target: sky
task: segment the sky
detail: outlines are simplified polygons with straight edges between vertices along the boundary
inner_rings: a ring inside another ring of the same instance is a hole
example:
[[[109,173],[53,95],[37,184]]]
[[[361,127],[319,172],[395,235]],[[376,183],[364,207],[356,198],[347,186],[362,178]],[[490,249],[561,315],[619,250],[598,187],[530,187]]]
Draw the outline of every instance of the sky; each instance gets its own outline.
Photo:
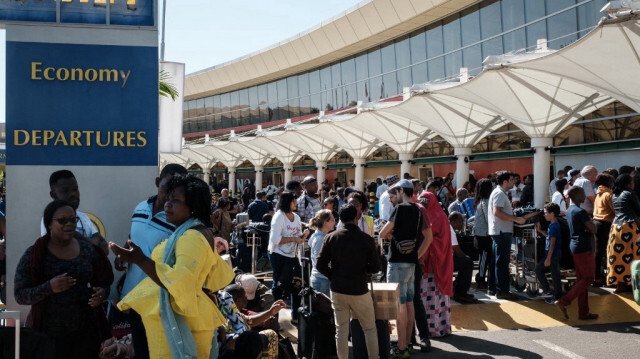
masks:
[[[184,62],[188,74],[235,59],[270,46],[307,30],[324,21],[341,14],[346,10],[361,2],[361,0],[258,0],[177,0],[167,2],[165,37],[165,61]],[[0,29],[0,122],[5,122],[5,31]],[[161,9],[163,0],[158,0]]]

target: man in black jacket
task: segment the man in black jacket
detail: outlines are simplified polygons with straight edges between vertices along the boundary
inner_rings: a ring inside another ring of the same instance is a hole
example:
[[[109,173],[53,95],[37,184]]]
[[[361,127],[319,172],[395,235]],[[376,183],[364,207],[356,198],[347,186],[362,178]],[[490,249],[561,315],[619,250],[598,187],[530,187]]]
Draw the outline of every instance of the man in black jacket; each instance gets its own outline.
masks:
[[[348,359],[348,342],[350,311],[354,312],[362,326],[369,358],[378,358],[378,344],[372,296],[369,292],[368,285],[370,274],[378,272],[380,268],[379,255],[373,238],[361,231],[356,222],[357,210],[353,205],[346,205],[340,211],[339,217],[344,227],[327,235],[322,249],[317,261],[317,269],[331,281],[331,293],[336,325],[336,342],[339,359]]]

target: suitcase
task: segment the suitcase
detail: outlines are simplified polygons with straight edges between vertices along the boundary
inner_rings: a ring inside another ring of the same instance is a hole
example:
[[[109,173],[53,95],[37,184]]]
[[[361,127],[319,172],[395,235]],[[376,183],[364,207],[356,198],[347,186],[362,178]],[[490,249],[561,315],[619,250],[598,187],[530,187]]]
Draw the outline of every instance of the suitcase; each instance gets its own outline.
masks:
[[[632,262],[631,267],[631,277],[632,287],[634,299],[639,306],[640,304],[640,260],[636,260]]]
[[[352,319],[350,324],[351,338],[353,350],[353,359],[367,359],[368,355],[364,333],[358,319]],[[376,325],[378,341],[379,355],[380,359],[389,359],[391,350],[390,341],[389,322],[386,320],[376,320]]]
[[[302,295],[301,306],[298,311],[298,358],[317,359],[321,359],[330,358],[337,355],[335,340],[335,327],[332,316],[313,310],[313,306],[311,298],[304,298],[308,295]],[[309,258],[301,258],[302,270],[304,273],[306,267],[311,265]],[[304,279],[302,285],[304,288]]]

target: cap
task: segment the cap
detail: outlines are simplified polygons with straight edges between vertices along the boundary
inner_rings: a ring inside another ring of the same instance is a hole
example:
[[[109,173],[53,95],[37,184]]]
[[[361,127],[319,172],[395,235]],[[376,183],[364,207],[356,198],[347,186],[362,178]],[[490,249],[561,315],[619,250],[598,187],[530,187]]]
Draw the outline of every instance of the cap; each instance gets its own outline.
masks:
[[[395,183],[399,181],[399,177],[396,175],[389,175],[391,176],[387,176],[386,180],[389,187],[393,186]]]
[[[309,175],[305,177],[302,183],[306,185],[307,184],[312,182],[316,182],[317,181],[316,178],[310,175]]]
[[[580,170],[576,169],[571,169],[573,170],[569,171],[569,178],[576,177],[574,176],[580,175]]]
[[[246,296],[248,300],[253,300],[255,297],[256,291],[259,283],[256,277],[250,274],[240,274],[236,279],[236,283],[240,285],[244,289]]]
[[[404,180],[401,180],[394,185],[393,184],[393,188],[403,188],[412,189],[414,188],[413,185],[412,181],[407,179],[402,179]]]

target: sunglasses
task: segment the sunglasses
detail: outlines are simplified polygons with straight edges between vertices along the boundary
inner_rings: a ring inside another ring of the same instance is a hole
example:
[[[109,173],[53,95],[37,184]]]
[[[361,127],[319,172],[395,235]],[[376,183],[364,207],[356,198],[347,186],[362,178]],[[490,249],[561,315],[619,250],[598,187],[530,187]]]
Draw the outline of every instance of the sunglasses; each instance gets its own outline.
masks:
[[[70,218],[54,218],[52,219],[56,221],[61,225],[65,225],[69,223],[75,224],[81,219],[78,217],[74,217]]]

